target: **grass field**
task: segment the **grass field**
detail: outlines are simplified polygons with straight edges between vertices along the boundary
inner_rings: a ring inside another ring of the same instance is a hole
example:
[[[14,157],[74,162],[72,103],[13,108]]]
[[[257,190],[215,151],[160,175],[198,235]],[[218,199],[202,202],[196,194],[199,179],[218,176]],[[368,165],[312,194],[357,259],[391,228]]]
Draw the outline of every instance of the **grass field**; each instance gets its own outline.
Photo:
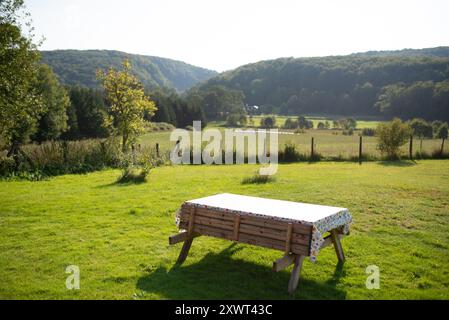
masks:
[[[353,136],[344,136],[340,130],[306,130],[305,133],[297,134],[279,134],[279,148],[282,149],[284,145],[288,142],[296,144],[300,152],[306,154],[310,154],[311,144],[311,138],[314,137],[315,151],[325,157],[329,157],[347,159],[358,156],[359,148],[359,138],[357,130]],[[157,143],[159,143],[161,150],[168,151],[174,147],[174,142],[170,142],[170,132],[152,132],[144,135],[139,139],[140,143],[153,146]],[[429,154],[441,149],[441,139],[423,139],[421,148],[421,140],[415,137],[413,147],[414,152],[421,152]],[[363,137],[363,153],[371,157],[380,158],[381,154],[377,148],[377,141],[376,137]],[[403,146],[401,150],[404,157],[408,157],[409,147],[408,143]],[[449,154],[449,143],[445,143],[444,152]],[[224,128],[216,127],[213,125],[206,128],[217,128],[223,132]]]
[[[381,121],[377,120],[362,118],[364,119],[357,119],[357,129],[372,128],[376,128]],[[329,121],[332,128],[332,121],[337,120],[345,117],[339,117],[337,116],[333,117],[311,116],[306,116],[306,119],[313,121],[314,128],[317,128],[318,123],[321,122]],[[276,115],[276,126],[280,127],[280,129],[284,125],[287,118],[296,119],[298,116],[282,116]],[[259,127],[261,120],[264,116],[255,115],[257,116],[253,116],[254,126]]]
[[[335,253],[331,247],[323,249],[316,264],[305,261],[298,292],[293,298],[304,299],[449,299],[449,183],[449,160],[428,160],[416,162],[372,162],[364,164],[326,162],[311,164],[280,165],[276,181],[263,185],[241,184],[242,179],[251,175],[258,167],[249,165],[229,166],[168,166],[154,169],[147,183],[120,185],[114,183],[119,173],[116,169],[82,175],[66,175],[39,182],[15,181],[0,181],[0,299],[217,299],[291,299],[286,292],[290,269],[279,273],[271,272],[271,262],[281,256],[281,252],[204,237],[196,239],[185,264],[178,268],[172,268],[181,246],[168,246],[168,236],[176,232],[174,213],[183,201],[216,193],[227,192],[346,207],[350,209],[354,219],[350,236],[342,240],[348,262],[338,269]],[[65,289],[65,267],[73,264],[81,268],[81,290],[71,291]],[[380,290],[368,290],[365,286],[366,277],[365,270],[370,264],[380,267]]]

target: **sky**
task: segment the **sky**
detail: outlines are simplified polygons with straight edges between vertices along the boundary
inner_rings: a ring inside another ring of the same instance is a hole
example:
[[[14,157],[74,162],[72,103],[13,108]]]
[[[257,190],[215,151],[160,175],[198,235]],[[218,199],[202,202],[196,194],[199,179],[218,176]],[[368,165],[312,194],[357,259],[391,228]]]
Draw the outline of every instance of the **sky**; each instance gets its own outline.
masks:
[[[423,48],[449,45],[449,0],[313,0],[307,1],[295,0],[136,0],[24,0],[32,16],[36,35],[45,37],[41,50],[68,49],[107,49],[174,59],[221,72],[249,63],[282,57],[302,57],[340,55],[373,50],[394,50],[406,48]]]

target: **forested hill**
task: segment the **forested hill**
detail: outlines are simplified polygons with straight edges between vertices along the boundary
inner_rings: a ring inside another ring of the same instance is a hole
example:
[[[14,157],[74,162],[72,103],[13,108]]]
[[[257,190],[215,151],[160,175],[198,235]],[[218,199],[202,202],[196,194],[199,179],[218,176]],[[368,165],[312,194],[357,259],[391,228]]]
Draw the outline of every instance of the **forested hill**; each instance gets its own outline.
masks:
[[[405,57],[421,56],[434,57],[444,57],[449,58],[449,47],[445,46],[432,48],[414,49],[407,49],[392,51],[371,51],[352,54],[355,56],[378,57],[392,56]]]
[[[263,113],[272,113],[293,115],[302,114],[373,115],[399,116],[403,118],[420,117],[431,119],[449,119],[449,58],[413,54],[407,55],[405,51],[398,55],[380,54],[376,56],[356,55],[313,58],[283,58],[249,64],[216,76],[192,91],[202,92],[204,96],[219,87],[241,91],[245,97],[244,102],[250,105],[257,105]],[[436,48],[435,53],[440,50],[440,55],[445,50]]]
[[[100,68],[105,69],[112,67],[119,68],[124,58],[128,58],[131,63],[135,73],[146,87],[164,87],[173,88],[179,91],[183,91],[193,86],[198,83],[206,80],[217,74],[216,72],[187,64],[183,62],[157,57],[131,54],[117,51],[101,50],[88,50],[84,51],[74,50],[58,50],[54,51],[45,51],[41,52],[43,62],[51,66],[63,84],[68,85],[80,85],[92,88],[98,87],[98,83],[96,80],[96,70]]]

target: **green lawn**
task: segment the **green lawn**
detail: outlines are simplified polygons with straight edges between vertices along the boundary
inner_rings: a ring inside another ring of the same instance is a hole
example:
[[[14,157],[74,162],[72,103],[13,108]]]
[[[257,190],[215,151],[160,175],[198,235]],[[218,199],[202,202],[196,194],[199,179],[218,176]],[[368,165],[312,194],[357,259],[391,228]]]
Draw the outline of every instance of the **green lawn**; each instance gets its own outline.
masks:
[[[245,299],[288,299],[287,286],[290,269],[276,274],[271,271],[271,262],[282,256],[281,252],[204,237],[196,238],[184,266],[172,269],[180,249],[180,244],[169,247],[167,237],[176,232],[174,213],[183,201],[222,192],[226,192],[346,207],[352,212],[354,219],[350,236],[342,240],[348,262],[341,268],[337,268],[337,259],[331,246],[322,250],[316,265],[306,260],[296,298],[351,299],[449,299],[449,165],[449,161],[427,160],[415,164],[407,162],[385,163],[374,162],[363,164],[325,162],[321,163],[281,165],[275,182],[262,185],[241,184],[241,180],[254,172],[257,166],[168,166],[155,169],[145,184],[118,185],[114,183],[119,173],[116,169],[83,175],[66,175],[39,182],[15,181],[0,181],[0,299],[7,299],[184,299]],[[65,268],[73,263],[81,269],[81,290],[68,292],[65,287]],[[365,268],[375,264],[380,268],[381,280],[379,290],[367,290]]]

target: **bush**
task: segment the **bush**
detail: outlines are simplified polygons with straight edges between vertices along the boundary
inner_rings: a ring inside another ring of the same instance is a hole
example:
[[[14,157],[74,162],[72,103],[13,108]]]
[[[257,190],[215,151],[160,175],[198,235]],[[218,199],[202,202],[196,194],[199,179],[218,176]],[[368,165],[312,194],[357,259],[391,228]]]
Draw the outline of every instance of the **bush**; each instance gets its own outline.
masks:
[[[274,116],[265,116],[267,117],[263,117],[261,120],[260,126],[263,128],[274,128],[276,125],[276,117]]]
[[[278,158],[280,162],[291,162],[302,161],[306,160],[306,157],[297,150],[297,146],[293,143],[291,142],[287,142],[282,150],[279,151]]]
[[[348,129],[350,130],[345,130],[341,133],[343,133],[343,135],[348,136],[352,136],[354,134],[354,130],[352,129]]]
[[[400,157],[399,151],[401,146],[405,144],[408,140],[412,132],[411,128],[405,123],[403,123],[400,119],[396,118],[391,121],[386,123],[380,123],[377,128],[376,131],[378,142],[377,148],[381,151],[382,154],[386,155],[388,159],[399,159]]]
[[[122,153],[119,143],[112,138],[105,140],[97,139],[93,140],[73,141],[53,141],[44,143],[39,145],[35,144],[27,145],[23,147],[18,159],[19,164],[17,167],[13,158],[9,158],[5,156],[0,156],[0,176],[6,177],[23,178],[31,180],[40,180],[40,178],[62,174],[79,173],[85,173],[109,167],[112,168],[121,168],[123,171],[123,176],[128,176],[137,169],[142,170],[148,174],[151,168],[164,164],[169,157],[168,153],[160,153],[159,158],[155,148],[146,147],[142,148],[135,148],[129,156]],[[125,172],[127,168],[135,168],[129,172]]]
[[[117,183],[121,184],[126,183],[143,183],[147,181],[147,176],[149,172],[146,171],[142,169],[131,167],[130,168],[124,169],[122,172],[121,176],[117,179]]]
[[[262,175],[258,172],[256,172],[253,176],[244,178],[242,181],[242,184],[263,184],[271,182],[273,182],[276,180],[275,176],[269,175]]]
[[[146,131],[149,132],[156,132],[171,131],[175,129],[175,126],[171,125],[173,124],[162,122],[150,122],[152,123],[147,123],[146,127]]]

